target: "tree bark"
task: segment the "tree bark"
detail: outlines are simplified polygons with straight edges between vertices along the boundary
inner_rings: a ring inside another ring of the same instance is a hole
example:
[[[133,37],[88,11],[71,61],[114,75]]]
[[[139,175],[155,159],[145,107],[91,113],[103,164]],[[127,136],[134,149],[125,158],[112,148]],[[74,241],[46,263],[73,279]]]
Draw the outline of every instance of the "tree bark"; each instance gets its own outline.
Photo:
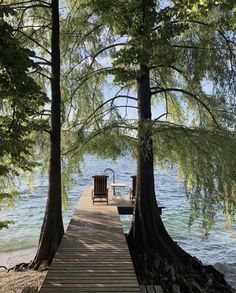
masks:
[[[160,244],[166,246],[166,240],[170,241],[174,243],[166,231],[161,219],[155,194],[154,179],[154,166],[152,133],[151,100],[150,80],[148,67],[141,63],[140,68],[141,74],[137,80],[138,108],[138,136],[137,179],[136,202],[135,200],[134,218],[130,232],[130,236],[136,244],[136,247],[141,251],[155,251],[160,249]],[[160,234],[162,234],[161,240],[160,238]]]
[[[136,197],[135,205],[134,220],[131,232],[134,240],[138,245],[139,250],[148,249],[152,246],[149,234],[146,224],[147,219],[145,219],[146,215],[146,210],[152,210],[157,204],[155,199],[155,195],[153,165],[153,145],[151,131],[151,96],[149,76],[149,70],[145,65],[141,64],[140,66],[141,74],[137,81],[138,110],[138,141],[137,174]]]
[[[61,185],[61,152],[60,148],[61,138],[61,103],[60,80],[60,33],[59,10],[59,0],[52,0],[51,6],[52,12],[52,22],[51,45],[51,120],[50,145],[49,179],[49,184],[48,197],[43,224],[41,230],[38,248],[34,261],[34,265],[37,267],[42,261],[46,261],[50,264],[55,254],[64,233],[62,214]]]

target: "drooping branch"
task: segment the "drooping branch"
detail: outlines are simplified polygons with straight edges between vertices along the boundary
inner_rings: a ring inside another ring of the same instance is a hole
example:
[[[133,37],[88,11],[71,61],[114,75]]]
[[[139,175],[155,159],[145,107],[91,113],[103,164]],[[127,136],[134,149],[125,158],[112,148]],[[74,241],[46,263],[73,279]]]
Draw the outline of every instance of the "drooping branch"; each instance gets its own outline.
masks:
[[[93,113],[87,117],[87,118],[84,122],[84,123],[88,123],[86,122],[92,117],[102,108],[107,104],[114,101],[115,100],[121,98],[127,98],[125,99],[129,98],[129,99],[137,101],[137,98],[131,96],[123,95],[120,95],[116,96],[112,98],[109,99],[97,107]]]
[[[34,56],[33,58],[41,60],[44,62],[44,66],[45,65],[51,66],[51,62],[48,60],[42,57],[38,56]]]
[[[98,128],[91,136],[84,142],[87,143],[99,135],[103,133],[108,130],[116,128],[120,129],[124,129],[126,130],[128,129],[133,130],[137,130],[137,128],[136,127],[128,126],[126,123],[125,125],[119,124],[115,124],[111,125],[107,125],[103,127]],[[63,156],[75,151],[76,151],[81,144],[81,142],[75,145],[75,146],[70,149],[66,151],[62,154]],[[138,140],[134,137],[128,136],[129,135],[123,135],[126,137],[134,140]]]
[[[165,68],[169,68],[173,70],[182,75],[185,80],[190,83],[190,81],[188,77],[183,70],[182,70],[176,66],[172,64],[158,64],[160,65],[152,66],[148,69],[153,70],[165,67]]]
[[[120,43],[115,43],[105,47],[101,49],[97,52],[95,54],[86,56],[83,58],[78,62],[67,72],[65,76],[67,76],[78,66],[85,61],[89,59],[91,59],[91,61],[89,65],[88,72],[85,76],[80,77],[77,81],[78,82],[80,82],[77,86],[73,91],[70,99],[72,99],[75,94],[81,86],[84,83],[91,77],[95,74],[99,73],[103,73],[107,71],[113,69],[109,66],[110,67],[100,68],[99,69],[92,72],[89,71],[92,69],[92,68],[97,57],[103,53],[104,52],[118,46],[123,46],[127,44],[123,42]],[[99,26],[100,28],[100,25],[98,25],[97,30]]]
[[[85,75],[80,77],[80,78],[75,81],[80,82],[75,88],[72,93],[70,97],[70,100],[72,100],[72,99],[80,87],[87,81],[96,74],[102,74],[107,71],[111,69],[111,67],[104,67],[106,68],[101,68],[92,72],[89,72],[89,73]]]
[[[235,74],[235,70],[234,68],[235,66],[233,65],[233,61],[231,60],[236,59],[236,57],[235,53],[234,53],[232,48],[230,44],[231,42],[225,35],[221,30],[218,30],[219,33],[224,40],[229,51],[230,59],[229,59],[231,70],[231,77],[234,72]]]
[[[96,58],[97,57],[104,52],[111,49],[115,47],[122,46],[124,46],[128,43],[122,42],[120,43],[115,43],[105,47],[100,50],[93,55],[91,56],[94,61]]]
[[[35,70],[35,72],[43,77],[44,77],[48,80],[52,80],[53,79],[49,76],[41,72],[42,71]]]
[[[92,60],[90,64],[89,69],[91,69],[92,68],[97,57],[103,53],[104,52],[111,49],[116,47],[119,46],[124,46],[127,44],[123,42],[120,43],[115,43],[105,47],[100,50],[93,55],[91,56]]]
[[[135,106],[124,105],[114,106],[112,105],[111,107],[107,109],[102,112],[98,113],[92,117],[91,118],[88,122],[87,120],[85,124],[83,121],[82,126],[80,129],[81,130],[87,125],[89,125],[93,119],[97,120],[99,118],[104,117],[108,114],[117,109],[125,108],[126,109],[133,109],[137,110],[139,108]]]
[[[71,52],[75,51],[75,47],[79,45],[84,41],[85,41],[88,36],[89,36],[97,30],[103,26],[101,24],[97,24],[91,29],[83,35],[82,34],[82,38],[79,34],[78,36],[75,40],[71,50],[70,50]],[[61,32],[61,35],[68,35],[68,34],[72,36],[76,36],[75,31],[76,33],[77,28],[76,27],[73,31],[67,32]],[[86,24],[91,15],[92,14],[89,14],[87,18]],[[70,18],[70,17],[68,14],[67,19],[68,22]],[[85,57],[84,59],[90,58],[92,56],[87,56],[87,58]],[[72,13],[74,14],[79,8],[78,8]],[[78,62],[81,63],[81,61]],[[81,37],[80,39],[78,38]]]
[[[64,75],[65,78],[78,66],[88,59],[90,58],[90,56],[86,56],[80,60],[71,67]],[[79,80],[83,79],[82,76]]]
[[[17,30],[19,31],[17,32],[19,32],[34,43],[41,48],[50,55],[51,55],[51,52],[36,40],[22,31]]]
[[[91,134],[90,140],[94,139],[97,136],[102,133],[104,133],[104,131],[116,128],[121,129],[123,129],[128,130],[126,129],[133,130],[137,130],[137,127],[128,126],[126,123],[125,125],[119,124],[115,124],[111,125],[107,125],[104,127],[99,128],[92,136]],[[138,140],[134,137],[129,136],[127,135],[123,135],[126,137],[133,138],[131,139]]]
[[[95,119],[103,117],[110,113],[114,110],[122,108],[128,108],[137,110],[139,108],[135,106],[125,105],[113,106],[112,104],[112,106],[105,110],[101,112],[97,113],[97,109],[95,109],[91,115],[84,121],[80,123],[75,124],[68,128],[63,130],[63,132],[65,132],[77,127],[77,126],[81,126],[79,130],[82,131],[86,126],[90,124],[93,119]]]
[[[152,121],[154,122],[152,123],[155,123],[161,119],[163,117],[168,115],[170,113],[166,112],[160,115]]]
[[[95,26],[90,30],[83,35],[81,39],[78,39],[77,37],[77,41],[75,41],[71,51],[73,51],[75,46],[76,45],[77,45],[86,40],[86,38],[96,31],[97,30],[103,26],[100,24],[99,24]],[[61,35],[66,35],[70,34],[71,36],[75,36],[75,32],[76,30],[75,28],[73,32],[62,32]],[[86,56],[90,58],[92,57],[90,56]]]
[[[217,127],[218,128],[220,128],[214,115],[209,108],[197,95],[190,92],[186,90],[178,88],[157,88],[159,89],[152,88],[152,93],[150,94],[155,95],[160,93],[171,92],[176,92],[180,93],[185,94],[193,98],[194,99],[205,108],[208,113],[209,113]]]
[[[164,124],[165,126],[167,125],[170,127],[163,127],[160,129],[153,128],[158,132],[170,132],[181,131],[189,140],[194,146],[197,150],[200,150],[206,154],[208,153],[203,149],[200,148],[200,145],[195,142],[193,138],[195,136],[191,135],[194,130],[196,133],[195,129],[191,129],[188,127],[171,122],[165,121],[156,121],[154,122],[158,122],[158,124]]]

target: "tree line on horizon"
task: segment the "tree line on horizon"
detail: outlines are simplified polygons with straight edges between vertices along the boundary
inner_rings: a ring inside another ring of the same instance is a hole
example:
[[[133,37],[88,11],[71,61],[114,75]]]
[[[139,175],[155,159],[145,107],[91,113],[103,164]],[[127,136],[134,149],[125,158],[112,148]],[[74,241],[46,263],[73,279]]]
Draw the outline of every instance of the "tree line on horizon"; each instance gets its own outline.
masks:
[[[209,283],[203,276],[211,277],[213,292],[233,292],[220,273],[210,266],[205,266],[182,249],[168,234],[161,219],[156,201],[153,170],[155,165],[177,164],[180,174],[185,180],[186,192],[191,204],[190,223],[199,215],[203,215],[203,228],[206,232],[214,223],[216,211],[221,209],[226,215],[229,227],[232,222],[236,203],[236,144],[235,127],[236,117],[235,48],[236,8],[233,1],[167,1],[141,0],[121,1],[91,0],[66,1],[60,8],[58,0],[17,2],[9,0],[1,2],[0,11],[0,92],[1,114],[0,118],[1,190],[0,197],[1,203],[7,202],[16,192],[9,190],[11,179],[22,171],[29,171],[37,165],[38,157],[29,155],[37,142],[45,156],[45,167],[49,169],[48,199],[37,252],[31,267],[37,269],[45,259],[50,265],[64,233],[62,214],[62,193],[71,182],[78,163],[86,152],[97,153],[104,157],[115,157],[130,150],[137,162],[137,190],[132,225],[127,239],[139,281],[145,283],[162,282],[163,289],[170,290],[176,285],[182,290],[205,290]],[[105,86],[113,86],[112,96],[103,96]],[[160,116],[153,118],[152,104],[159,106]],[[138,119],[129,119],[129,110],[136,111]]]

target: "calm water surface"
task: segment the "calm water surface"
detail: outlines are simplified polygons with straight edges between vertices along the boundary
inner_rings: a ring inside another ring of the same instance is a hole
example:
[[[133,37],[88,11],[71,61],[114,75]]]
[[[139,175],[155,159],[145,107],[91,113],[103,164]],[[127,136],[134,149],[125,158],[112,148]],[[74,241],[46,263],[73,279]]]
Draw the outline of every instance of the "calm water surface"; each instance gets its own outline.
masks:
[[[177,179],[177,172],[174,168],[165,172],[155,171],[155,177],[156,193],[160,202],[167,208],[163,210],[162,218],[168,231],[171,235],[183,248],[206,264],[211,264],[224,273],[228,281],[236,288],[236,223],[233,224],[232,230],[226,230],[224,224],[224,217],[219,215],[216,224],[209,234],[209,238],[205,239],[202,232],[200,220],[196,222],[190,231],[188,230],[189,205],[184,194],[184,187],[182,182]],[[9,229],[0,230],[0,253],[26,248],[36,247],[43,218],[46,203],[47,191],[48,187],[47,176],[37,175],[36,185],[33,192],[29,193],[27,188],[23,183],[20,187],[21,193],[21,201],[16,204],[16,209],[7,210],[1,215],[1,219],[12,219],[16,221],[16,225],[11,225]],[[103,160],[95,156],[87,155],[83,167],[81,165],[82,175],[76,177],[77,181],[75,185],[69,191],[70,208],[64,214],[64,223],[66,228],[82,191],[84,186],[88,185],[92,185],[92,176],[102,174],[106,168],[111,168],[115,171],[116,182],[122,182],[131,185],[131,176],[136,173],[136,163],[130,157],[120,158],[115,162],[111,160]],[[130,220],[130,216],[122,216],[124,230],[128,230]],[[108,179],[112,182],[112,176]]]

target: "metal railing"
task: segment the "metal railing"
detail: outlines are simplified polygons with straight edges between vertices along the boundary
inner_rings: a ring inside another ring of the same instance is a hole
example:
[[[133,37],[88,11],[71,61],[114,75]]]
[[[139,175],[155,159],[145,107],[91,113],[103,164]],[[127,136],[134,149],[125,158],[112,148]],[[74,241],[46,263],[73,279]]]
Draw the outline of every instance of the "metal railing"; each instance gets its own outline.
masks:
[[[106,168],[103,173],[103,175],[107,175],[108,170],[109,171],[112,172],[112,182],[115,183],[115,173],[113,169],[111,168]],[[113,195],[115,195],[115,188],[113,188]]]

